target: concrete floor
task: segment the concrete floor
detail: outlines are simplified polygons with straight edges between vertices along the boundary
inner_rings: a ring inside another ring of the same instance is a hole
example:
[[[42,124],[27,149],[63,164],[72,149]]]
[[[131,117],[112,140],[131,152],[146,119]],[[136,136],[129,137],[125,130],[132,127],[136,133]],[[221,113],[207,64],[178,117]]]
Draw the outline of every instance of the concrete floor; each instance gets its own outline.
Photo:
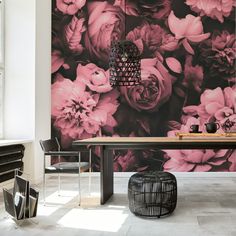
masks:
[[[178,201],[177,208],[171,216],[160,219],[151,219],[136,217],[128,209],[127,191],[128,177],[115,177],[115,194],[106,205],[99,205],[99,177],[92,177],[91,193],[88,195],[87,177],[82,177],[82,204],[79,208],[77,205],[78,201],[77,195],[77,181],[74,176],[67,176],[63,178],[61,196],[57,196],[57,179],[54,177],[50,178],[48,182],[46,205],[44,206],[41,198],[39,204],[37,217],[32,221],[29,220],[16,223],[4,210],[2,193],[0,196],[0,236],[21,236],[52,235],[63,236],[67,235],[96,236],[120,235],[137,236],[173,236],[206,236],[210,235],[219,236],[236,236],[236,178],[230,177],[216,177],[212,178],[206,177],[201,178],[185,177],[177,177],[178,183]],[[40,189],[42,186],[35,186]]]

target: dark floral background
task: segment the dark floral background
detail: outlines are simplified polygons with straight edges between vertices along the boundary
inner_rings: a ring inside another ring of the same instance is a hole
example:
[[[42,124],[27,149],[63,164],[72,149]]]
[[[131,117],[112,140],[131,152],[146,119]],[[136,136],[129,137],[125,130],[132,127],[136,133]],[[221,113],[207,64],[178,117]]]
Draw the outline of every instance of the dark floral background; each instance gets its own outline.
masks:
[[[63,149],[70,149],[73,140],[88,138],[98,136],[138,136],[142,137],[151,136],[174,136],[176,131],[189,132],[191,124],[200,124],[200,131],[205,131],[205,123],[211,121],[218,122],[221,126],[217,132],[236,132],[236,88],[235,65],[236,52],[235,31],[235,0],[109,0],[105,1],[83,0],[52,0],[52,84],[51,88],[52,102],[52,136],[59,137]],[[236,150],[202,150],[146,150],[142,151],[126,150],[114,151],[114,171],[120,171],[164,170],[171,171],[236,171]],[[121,40],[126,38],[138,46],[141,56],[141,84],[133,87],[112,88],[109,83],[109,69],[108,65],[110,45],[113,40]],[[99,150],[95,149],[93,153],[94,171],[99,170]]]

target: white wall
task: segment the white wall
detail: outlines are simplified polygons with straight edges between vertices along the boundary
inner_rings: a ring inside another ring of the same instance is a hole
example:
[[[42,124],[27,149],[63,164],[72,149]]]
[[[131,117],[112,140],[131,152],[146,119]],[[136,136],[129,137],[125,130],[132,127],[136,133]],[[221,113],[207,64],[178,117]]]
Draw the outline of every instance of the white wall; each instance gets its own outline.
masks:
[[[4,139],[32,139],[34,143],[26,145],[26,154],[24,158],[25,166],[25,171],[30,175],[31,181],[38,182],[42,179],[43,169],[43,163],[42,152],[39,143],[39,139],[45,139],[50,137],[50,73],[51,63],[50,59],[51,45],[51,0],[6,0],[5,6],[6,22],[6,42],[5,46],[6,50],[6,59],[5,63],[6,67],[4,112]]]
[[[43,171],[42,173],[43,165],[42,151],[39,145],[39,139],[45,139],[50,138],[51,132],[51,101],[50,97],[51,87],[51,0],[36,0],[36,56],[35,60],[36,64],[35,77],[35,109],[35,162],[35,167],[34,178],[36,182],[40,181],[42,179]]]
[[[35,115],[34,111],[35,107],[35,0],[7,0],[5,3],[5,85],[4,118],[4,128],[3,130],[5,139],[33,139],[35,134],[34,129],[35,119]]]

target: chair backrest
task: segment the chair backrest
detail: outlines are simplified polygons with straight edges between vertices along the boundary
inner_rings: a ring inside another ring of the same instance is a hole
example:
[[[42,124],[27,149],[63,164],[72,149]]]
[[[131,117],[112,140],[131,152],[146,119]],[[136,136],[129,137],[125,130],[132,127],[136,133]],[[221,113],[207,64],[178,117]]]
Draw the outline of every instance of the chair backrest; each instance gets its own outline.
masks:
[[[54,139],[42,140],[39,141],[42,149],[44,152],[55,151],[60,151],[60,146],[57,138]]]

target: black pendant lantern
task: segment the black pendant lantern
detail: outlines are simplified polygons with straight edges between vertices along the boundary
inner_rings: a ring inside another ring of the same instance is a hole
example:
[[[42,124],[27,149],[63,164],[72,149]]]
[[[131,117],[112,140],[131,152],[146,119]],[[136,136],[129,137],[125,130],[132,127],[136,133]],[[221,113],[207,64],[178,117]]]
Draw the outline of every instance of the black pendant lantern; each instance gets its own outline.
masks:
[[[140,84],[141,76],[141,69],[140,54],[138,49],[136,45],[130,41],[114,41],[116,42],[112,42],[110,54],[109,67],[110,67],[109,72],[110,70],[110,84],[113,86],[133,86],[139,84]]]
[[[122,40],[124,41],[113,41],[111,44],[109,63],[110,81],[111,86],[134,86],[140,84],[141,78],[141,62],[140,53],[138,48],[133,42],[126,40]],[[126,7],[124,4],[124,9],[126,9]],[[126,29],[125,31],[125,36],[126,34]],[[125,3],[126,0],[123,2]]]

